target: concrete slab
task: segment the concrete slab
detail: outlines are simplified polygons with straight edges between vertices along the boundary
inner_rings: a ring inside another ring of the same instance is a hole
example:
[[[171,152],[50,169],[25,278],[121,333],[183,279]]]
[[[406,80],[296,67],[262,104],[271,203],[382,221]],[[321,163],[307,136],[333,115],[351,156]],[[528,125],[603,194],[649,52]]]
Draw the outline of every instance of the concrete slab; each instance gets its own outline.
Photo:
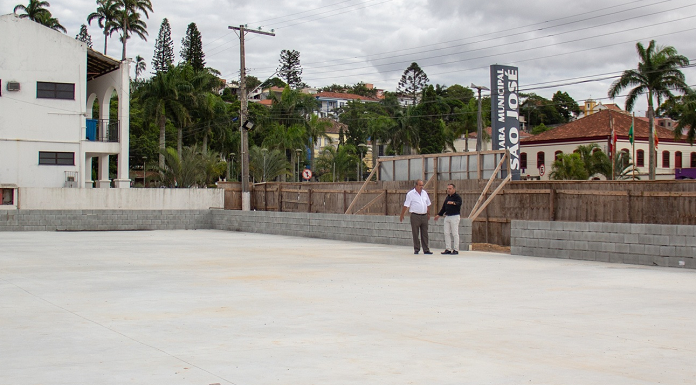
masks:
[[[455,256],[413,255],[409,247],[380,245],[209,230],[132,232],[0,232],[0,384],[315,384],[696,384],[696,271],[636,266],[470,252]]]

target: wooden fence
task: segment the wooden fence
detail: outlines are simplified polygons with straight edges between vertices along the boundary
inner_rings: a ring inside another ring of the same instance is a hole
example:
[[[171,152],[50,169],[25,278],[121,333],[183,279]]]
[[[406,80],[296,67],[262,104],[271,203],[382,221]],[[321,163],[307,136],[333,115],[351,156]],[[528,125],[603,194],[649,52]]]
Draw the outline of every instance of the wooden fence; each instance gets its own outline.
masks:
[[[515,219],[532,220],[673,224],[696,224],[696,181],[524,181],[508,182],[476,220],[473,227],[473,242],[481,242],[510,245],[510,221]],[[252,194],[252,209],[271,211],[326,213],[344,214],[358,195],[349,214],[372,215],[399,215],[406,193],[413,188],[413,182],[378,182],[369,182],[358,197],[362,182],[333,183],[268,183],[255,185]],[[448,183],[453,183],[463,200],[462,215],[467,217],[481,195],[487,180],[459,180],[453,181],[433,180],[425,187],[431,197],[433,214],[438,211],[446,195],[445,189]],[[225,188],[225,209],[241,210],[241,186],[237,183],[221,183],[220,187]],[[493,191],[502,181],[495,179],[489,191]]]

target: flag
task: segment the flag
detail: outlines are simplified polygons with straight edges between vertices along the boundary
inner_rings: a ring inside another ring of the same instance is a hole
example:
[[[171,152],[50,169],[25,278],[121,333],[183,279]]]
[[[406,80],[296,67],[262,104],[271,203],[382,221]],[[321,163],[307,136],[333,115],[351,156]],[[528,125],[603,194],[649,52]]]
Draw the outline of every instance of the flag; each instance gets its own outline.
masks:
[[[633,115],[632,122],[632,123],[630,127],[628,135],[629,139],[629,141],[633,146],[634,142],[634,117]]]

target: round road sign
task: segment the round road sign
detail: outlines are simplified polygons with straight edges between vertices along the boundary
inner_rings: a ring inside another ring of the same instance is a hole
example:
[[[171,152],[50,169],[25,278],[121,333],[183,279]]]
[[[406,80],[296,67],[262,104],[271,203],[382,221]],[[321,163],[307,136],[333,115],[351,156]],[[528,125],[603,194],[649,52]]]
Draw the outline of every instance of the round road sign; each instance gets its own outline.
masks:
[[[539,166],[539,170],[540,176],[543,176],[545,173],[545,168],[544,164],[543,164]]]
[[[309,169],[304,169],[302,173],[303,179],[306,180],[310,180],[312,177],[312,171]]]

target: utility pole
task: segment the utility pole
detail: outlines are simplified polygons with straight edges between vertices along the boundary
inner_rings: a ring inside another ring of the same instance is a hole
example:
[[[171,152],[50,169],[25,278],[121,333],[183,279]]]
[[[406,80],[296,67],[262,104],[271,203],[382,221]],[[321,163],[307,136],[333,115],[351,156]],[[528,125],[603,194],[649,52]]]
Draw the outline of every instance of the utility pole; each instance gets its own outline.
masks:
[[[477,123],[477,133],[476,152],[480,152],[482,149],[483,124],[482,119],[482,113],[481,90],[491,90],[484,86],[477,86],[472,83],[470,88],[474,88],[478,90],[478,100]]]
[[[239,31],[240,45],[240,65],[241,69],[240,78],[240,93],[241,105],[240,122],[241,144],[241,168],[242,174],[241,178],[242,186],[242,211],[250,211],[250,194],[249,171],[249,157],[248,134],[247,128],[251,128],[248,124],[248,105],[246,85],[245,48],[244,41],[245,33],[249,32],[272,36],[276,35],[272,32],[267,32],[259,30],[252,30],[248,29],[243,24],[238,27],[228,26],[228,29]]]

